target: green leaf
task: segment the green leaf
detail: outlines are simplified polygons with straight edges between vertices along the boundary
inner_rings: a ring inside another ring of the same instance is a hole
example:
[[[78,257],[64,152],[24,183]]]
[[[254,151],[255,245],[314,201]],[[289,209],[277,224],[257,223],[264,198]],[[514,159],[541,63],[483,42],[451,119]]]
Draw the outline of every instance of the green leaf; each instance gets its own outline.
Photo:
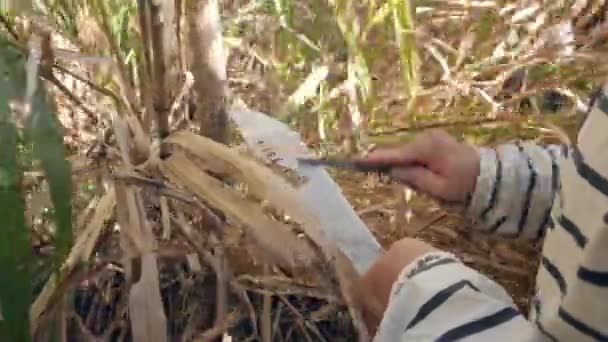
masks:
[[[60,126],[54,111],[51,111],[49,106],[46,102],[46,95],[44,88],[40,85],[32,104],[32,112],[26,123],[26,132],[28,140],[32,142],[34,157],[39,160],[48,182],[54,209],[53,215],[56,227],[55,234],[56,266],[58,270],[72,245],[72,238],[71,179],[71,165],[66,158]]]
[[[17,96],[15,82],[19,77],[13,78],[13,70],[22,65],[15,65],[19,60],[19,56],[13,51],[0,38],[0,215],[3,221],[0,231],[0,283],[0,305],[4,319],[0,328],[0,339],[4,341],[29,341],[29,308],[32,300],[31,287],[31,251],[29,237],[29,231],[26,226],[24,218],[24,205],[20,190],[21,171],[18,163],[17,152],[18,133],[10,114],[9,101]]]
[[[418,86],[417,66],[418,60],[415,43],[415,38],[413,34],[414,28],[414,21],[412,17],[412,7],[409,0],[392,0],[393,16],[396,40],[399,47],[400,57],[404,84],[409,97],[413,96]]]

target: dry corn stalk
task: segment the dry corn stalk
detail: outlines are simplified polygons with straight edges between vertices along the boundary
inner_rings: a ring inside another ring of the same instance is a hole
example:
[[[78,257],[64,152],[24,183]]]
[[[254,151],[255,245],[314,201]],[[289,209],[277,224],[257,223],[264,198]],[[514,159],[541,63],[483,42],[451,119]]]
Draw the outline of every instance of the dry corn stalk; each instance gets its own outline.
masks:
[[[118,181],[115,185],[117,204],[117,216],[121,229],[121,243],[127,280],[132,285],[129,292],[129,310],[132,333],[135,341],[146,341],[163,342],[168,340],[167,322],[161,297],[157,261],[156,256],[153,252],[156,246],[156,241],[144,212],[142,200],[138,189]]]
[[[277,264],[293,272],[307,266],[311,266],[316,257],[314,251],[302,240],[297,239],[295,235],[290,231],[290,227],[282,223],[270,219],[262,212],[261,208],[256,202],[243,198],[239,193],[224,186],[221,182],[205,173],[193,162],[182,153],[173,153],[171,157],[161,163],[161,172],[173,182],[180,184],[191,192],[204,203],[222,212],[232,222],[242,227],[248,235],[252,237],[266,257],[268,262]]]
[[[224,213],[229,220],[242,226],[254,239],[257,245],[270,261],[292,270],[312,267],[319,264],[314,261],[321,257],[324,265],[327,261],[330,268],[321,273],[327,275],[322,280],[339,292],[351,311],[352,316],[363,340],[368,337],[361,316],[362,308],[369,310],[370,315],[380,317],[382,311],[378,303],[361,293],[359,274],[348,257],[322,234],[318,216],[302,198],[296,189],[268,168],[249,157],[209,139],[184,132],[178,132],[167,139],[167,143],[179,146],[167,160],[161,162],[161,169],[164,175],[174,182],[181,184],[196,195],[202,202]],[[230,177],[246,184],[250,192],[260,199],[268,200],[273,207],[281,209],[301,223],[304,230],[321,251],[319,255],[301,240],[297,239],[287,226],[275,221],[267,219],[256,203],[246,199],[235,191],[227,188],[218,180],[206,174],[203,170],[208,170],[226,177]],[[183,150],[190,152],[188,157]]]
[[[81,232],[61,270],[61,274],[68,278],[74,271],[78,265],[89,260],[91,256],[107,220],[110,218],[116,205],[116,197],[112,188],[99,201],[92,218]],[[61,295],[59,285],[64,283],[66,279],[58,279],[53,275],[45,285],[42,291],[33,304],[30,311],[32,336],[36,336],[44,321],[44,317],[54,310],[53,306]]]

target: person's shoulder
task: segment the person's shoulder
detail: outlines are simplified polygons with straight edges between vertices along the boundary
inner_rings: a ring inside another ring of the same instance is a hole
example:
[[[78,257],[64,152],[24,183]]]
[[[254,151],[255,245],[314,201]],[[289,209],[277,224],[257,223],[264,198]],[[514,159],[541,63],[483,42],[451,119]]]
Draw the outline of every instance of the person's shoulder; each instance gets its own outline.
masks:
[[[581,151],[585,155],[593,156],[593,158],[608,158],[608,153],[603,153],[608,146],[608,81],[595,90],[592,94],[588,110],[580,124],[577,134],[575,147]]]
[[[593,95],[590,103],[590,107],[578,131],[576,141],[572,147],[572,158],[578,174],[587,180],[598,190],[606,196],[608,196],[608,153],[605,152],[608,148],[608,83],[604,83]]]
[[[579,126],[578,135],[579,136],[596,132],[587,131],[590,125],[599,125],[601,129],[608,127],[608,81],[602,85],[596,88],[591,94],[589,104],[589,108]],[[608,134],[608,131],[604,131],[605,134]]]

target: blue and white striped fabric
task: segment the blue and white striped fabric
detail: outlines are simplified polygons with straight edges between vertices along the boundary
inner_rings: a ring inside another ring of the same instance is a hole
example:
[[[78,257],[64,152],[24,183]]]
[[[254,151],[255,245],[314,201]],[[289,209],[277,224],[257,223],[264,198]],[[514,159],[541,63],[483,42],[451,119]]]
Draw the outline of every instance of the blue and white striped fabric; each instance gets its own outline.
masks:
[[[537,276],[537,289],[528,318],[522,315],[502,288],[486,277],[462,264],[454,255],[442,252],[425,255],[402,271],[399,279],[393,286],[390,302],[374,341],[608,341],[608,84],[597,93],[590,110],[578,133],[577,141],[570,146],[562,145],[542,146],[527,142],[502,145],[494,149],[481,148],[481,172],[467,212],[474,220],[476,229],[509,237],[535,240],[545,237],[541,263]]]

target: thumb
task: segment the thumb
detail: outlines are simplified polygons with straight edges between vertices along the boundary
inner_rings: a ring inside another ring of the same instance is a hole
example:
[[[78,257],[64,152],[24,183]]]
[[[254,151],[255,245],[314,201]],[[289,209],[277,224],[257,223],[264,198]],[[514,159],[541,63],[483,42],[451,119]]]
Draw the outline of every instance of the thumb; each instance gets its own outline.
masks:
[[[407,167],[405,168],[395,168],[391,170],[390,175],[393,179],[403,183],[408,186],[412,187],[415,190],[427,194],[436,198],[444,198],[445,181],[442,177],[423,167]]]

